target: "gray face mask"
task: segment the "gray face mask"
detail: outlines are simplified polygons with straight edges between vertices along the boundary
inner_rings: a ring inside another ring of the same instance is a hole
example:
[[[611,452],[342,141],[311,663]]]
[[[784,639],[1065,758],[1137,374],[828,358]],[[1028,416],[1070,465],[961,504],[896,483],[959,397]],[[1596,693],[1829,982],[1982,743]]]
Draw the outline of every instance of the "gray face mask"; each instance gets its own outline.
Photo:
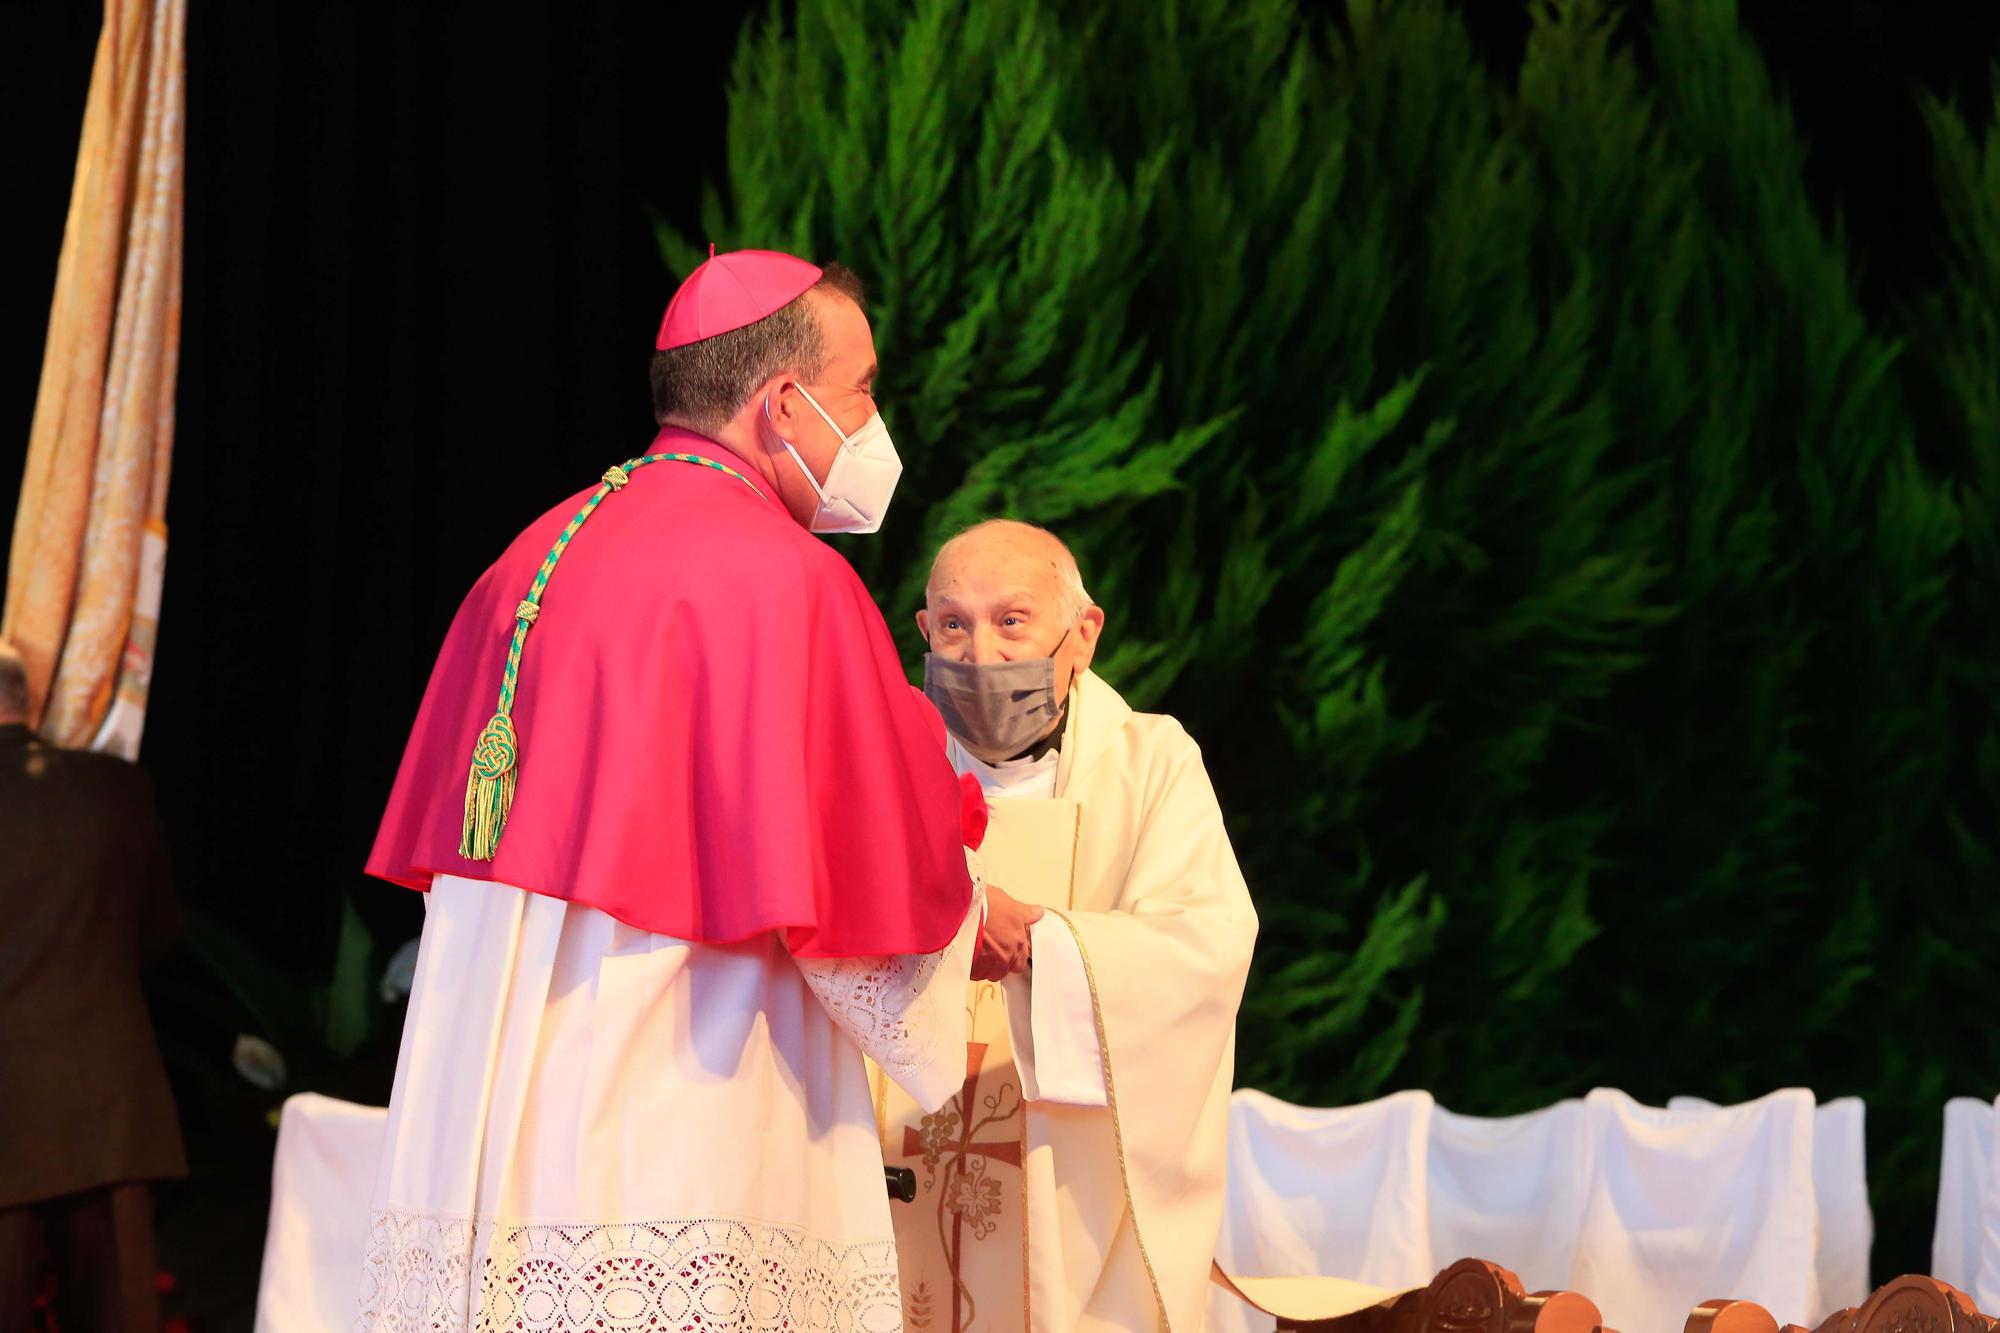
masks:
[[[1054,656],[1027,660],[974,663],[947,659],[933,652],[926,655],[924,692],[941,713],[947,730],[971,753],[987,763],[998,763],[1020,754],[1046,735],[1062,714],[1062,701],[1056,692]]]

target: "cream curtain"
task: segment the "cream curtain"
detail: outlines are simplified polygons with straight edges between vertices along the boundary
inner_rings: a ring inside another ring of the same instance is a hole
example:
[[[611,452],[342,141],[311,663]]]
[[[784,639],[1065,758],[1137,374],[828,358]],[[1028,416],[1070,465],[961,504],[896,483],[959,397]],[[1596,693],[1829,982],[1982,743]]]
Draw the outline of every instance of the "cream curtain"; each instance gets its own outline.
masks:
[[[21,498],[13,533],[1,634],[15,643],[29,667],[36,723],[51,742],[136,754],[150,668],[165,547],[164,512],[172,445],[181,299],[185,0],[108,0],[91,82],[51,312]]]

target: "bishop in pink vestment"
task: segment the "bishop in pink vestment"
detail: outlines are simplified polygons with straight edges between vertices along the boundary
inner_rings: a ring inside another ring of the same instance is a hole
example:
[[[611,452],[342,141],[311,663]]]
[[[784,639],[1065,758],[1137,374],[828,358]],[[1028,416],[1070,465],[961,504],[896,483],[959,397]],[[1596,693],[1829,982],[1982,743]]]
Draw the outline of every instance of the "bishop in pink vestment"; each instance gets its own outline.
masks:
[[[980,935],[983,893],[938,715],[906,682],[879,612],[845,559],[813,534],[879,525],[900,466],[872,400],[873,345],[852,279],[780,254],[744,252],[709,259],[678,291],[663,323],[653,375],[662,430],[646,449],[528,525],[468,593],[437,660],[367,869],[375,876],[427,892],[427,916],[379,1173],[360,1330],[898,1329],[897,1262],[863,1051],[926,1105],[944,1102],[962,1081],[963,995]]]

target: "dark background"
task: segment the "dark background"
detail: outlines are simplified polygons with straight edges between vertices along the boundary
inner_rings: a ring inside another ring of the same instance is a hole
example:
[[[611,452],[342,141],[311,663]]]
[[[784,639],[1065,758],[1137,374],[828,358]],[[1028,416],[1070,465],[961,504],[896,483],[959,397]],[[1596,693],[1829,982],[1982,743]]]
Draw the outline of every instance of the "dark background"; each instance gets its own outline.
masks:
[[[482,5],[282,6],[196,2],[188,31],[186,293],[165,606],[144,759],[159,780],[186,896],[224,910],[265,903],[264,943],[303,966],[324,968],[339,902],[317,888],[360,866],[433,650],[463,590],[515,529],[649,433],[644,364],[671,282],[652,238],[655,217],[695,232],[701,187],[720,173],[727,75],[748,6],[591,2],[498,11]],[[2000,5],[1755,0],[1742,10],[1812,144],[1812,186],[1849,224],[1871,300],[1935,282],[1937,217],[1915,87],[1973,102],[1986,96],[1989,54],[2000,48]],[[0,513],[13,509],[101,7],[68,0],[6,0],[0,110],[10,127],[12,261],[5,269],[8,347],[0,400],[10,451],[0,469]],[[1511,0],[1465,0],[1461,7],[1497,69],[1518,62],[1527,10]],[[364,888],[358,907],[385,929],[414,906]]]
[[[644,442],[651,430],[643,370],[671,284],[652,238],[655,217],[695,233],[702,185],[720,172],[727,77],[747,8],[581,0],[559,7],[379,6],[192,3],[188,33],[186,294],[165,607],[143,759],[158,780],[185,900],[237,927],[302,979],[328,972],[345,892],[381,941],[416,933],[417,900],[358,875],[435,647],[464,587],[523,523]],[[1938,279],[1937,215],[1915,88],[1983,102],[2000,33],[2000,5],[1750,0],[1743,12],[1813,147],[1810,181],[1823,206],[1845,218],[1874,304]],[[0,111],[9,127],[8,210],[15,238],[0,297],[9,340],[0,393],[0,512],[12,513],[100,11],[68,0],[5,0],[0,6]],[[1511,70],[1528,24],[1515,0],[1465,0],[1461,6],[1495,68]],[[207,1126],[189,1124],[198,1164]]]

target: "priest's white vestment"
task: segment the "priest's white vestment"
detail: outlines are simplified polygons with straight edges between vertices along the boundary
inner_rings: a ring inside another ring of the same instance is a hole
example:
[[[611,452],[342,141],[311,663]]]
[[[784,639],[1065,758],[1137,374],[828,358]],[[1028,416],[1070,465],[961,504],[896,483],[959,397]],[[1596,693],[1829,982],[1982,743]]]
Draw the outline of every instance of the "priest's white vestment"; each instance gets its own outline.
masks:
[[[891,1333],[903,1327],[894,1242],[864,1051],[919,1103],[936,1107],[960,1087],[965,1033],[963,1000],[984,902],[974,857],[975,900],[954,941],[936,955],[794,960],[772,932],[738,944],[691,943],[636,929],[593,908],[491,882],[438,876],[431,889],[380,1167],[357,1333],[566,1333],[570,1330],[783,1330]]]
[[[1196,744],[1172,717],[1134,712],[1107,683],[1086,671],[1072,688],[1061,746],[1040,759],[988,766],[953,744],[953,765],[980,778],[993,812],[981,854],[990,884],[1048,911],[1033,930],[1033,968],[1000,984],[973,983],[966,1004],[971,1033],[963,1085],[944,1107],[921,1106],[876,1074],[885,1161],[917,1172],[917,1200],[892,1204],[902,1267],[906,1323],[916,1333],[1193,1333],[1200,1328],[1222,1208],[1235,1022],[1256,931],[1255,914]]]

